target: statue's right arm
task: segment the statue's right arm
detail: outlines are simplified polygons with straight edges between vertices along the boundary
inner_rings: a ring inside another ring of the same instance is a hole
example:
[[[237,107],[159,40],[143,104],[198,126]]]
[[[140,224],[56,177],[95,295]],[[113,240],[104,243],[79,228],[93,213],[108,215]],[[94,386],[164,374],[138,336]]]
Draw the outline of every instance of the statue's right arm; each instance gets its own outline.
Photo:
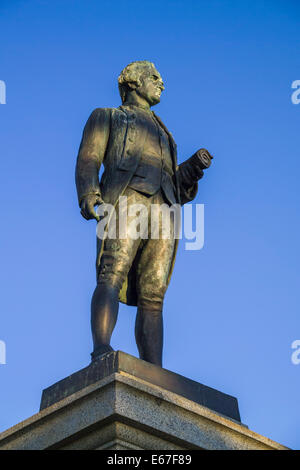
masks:
[[[85,126],[78,154],[76,168],[76,184],[79,204],[82,216],[88,220],[94,218],[99,221],[99,216],[95,213],[94,206],[102,203],[99,181],[99,171],[105,155],[109,136],[111,114],[109,109],[101,108],[97,108],[91,114]]]

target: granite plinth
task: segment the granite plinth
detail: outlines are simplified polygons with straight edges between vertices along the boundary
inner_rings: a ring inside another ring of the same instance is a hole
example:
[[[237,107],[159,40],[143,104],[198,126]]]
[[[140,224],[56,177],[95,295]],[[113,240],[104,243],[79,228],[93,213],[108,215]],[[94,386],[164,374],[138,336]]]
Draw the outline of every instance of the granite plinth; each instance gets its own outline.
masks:
[[[285,447],[248,429],[243,425],[182,396],[124,372],[116,372],[76,392],[46,408],[35,415],[0,434],[0,450],[52,450],[56,449],[71,450],[132,450],[193,450],[285,450]]]

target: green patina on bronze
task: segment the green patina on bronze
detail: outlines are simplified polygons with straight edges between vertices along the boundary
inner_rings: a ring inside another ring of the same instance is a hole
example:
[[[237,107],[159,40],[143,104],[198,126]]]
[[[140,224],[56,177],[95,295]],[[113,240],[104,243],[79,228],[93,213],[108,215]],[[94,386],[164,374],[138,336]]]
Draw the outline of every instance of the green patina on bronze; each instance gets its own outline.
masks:
[[[162,78],[152,62],[138,61],[130,64],[121,72],[118,81],[122,104],[119,108],[98,108],[93,111],[85,126],[76,164],[76,181],[79,204],[84,218],[100,220],[95,211],[95,206],[106,202],[117,208],[120,196],[130,193],[132,203],[140,202],[144,198],[145,203],[185,204],[195,198],[198,188],[198,181],[203,175],[203,170],[209,167],[212,158],[207,150],[201,149],[190,158],[181,164],[177,165],[177,147],[171,134],[158,116],[150,108],[159,102],[161,93],[164,89]],[[92,302],[92,329],[94,344],[93,358],[111,350],[110,338],[116,322],[118,309],[118,300],[130,305],[138,306],[136,326],[136,339],[141,358],[160,365],[162,353],[162,308],[164,296],[171,277],[176,255],[178,240],[140,240],[134,243],[128,238],[113,244],[106,238],[97,240],[97,285]],[[99,171],[102,164],[105,170],[99,182]]]

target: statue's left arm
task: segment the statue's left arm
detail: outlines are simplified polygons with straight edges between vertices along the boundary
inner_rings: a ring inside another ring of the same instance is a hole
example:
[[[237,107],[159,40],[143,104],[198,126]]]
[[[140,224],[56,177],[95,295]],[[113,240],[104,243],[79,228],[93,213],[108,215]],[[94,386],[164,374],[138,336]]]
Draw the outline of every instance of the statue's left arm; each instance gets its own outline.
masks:
[[[198,188],[198,180],[202,178],[204,174],[203,170],[208,169],[211,163],[212,155],[205,149],[199,149],[194,155],[184,162],[180,164],[177,168],[177,175],[179,183],[181,202],[182,205],[193,200],[197,194]]]

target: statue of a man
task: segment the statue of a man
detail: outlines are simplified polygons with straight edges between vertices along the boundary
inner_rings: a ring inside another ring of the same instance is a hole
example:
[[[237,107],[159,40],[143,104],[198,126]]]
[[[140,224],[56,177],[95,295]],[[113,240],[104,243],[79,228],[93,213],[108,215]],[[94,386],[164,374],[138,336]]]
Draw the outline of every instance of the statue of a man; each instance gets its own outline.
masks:
[[[128,227],[130,222],[129,209],[133,204],[139,204],[148,209],[166,204],[183,204],[193,200],[197,193],[198,181],[203,175],[203,169],[208,168],[212,157],[204,148],[200,150],[188,160],[178,166],[175,143],[172,136],[158,116],[151,111],[151,107],[160,102],[161,93],[164,89],[163,80],[152,62],[138,61],[130,64],[124,68],[118,79],[122,105],[118,108],[98,108],[93,111],[85,126],[77,160],[76,179],[78,198],[82,216],[86,219],[95,219],[99,222],[99,216],[95,211],[95,206],[105,203],[115,207],[117,219],[128,217]],[[178,239],[174,236],[174,221],[171,217],[170,238],[152,237],[151,232],[150,210],[146,210],[147,223],[142,225],[147,228],[147,234],[141,232],[139,237],[132,237],[129,228],[121,236],[97,238],[97,285],[93,295],[91,306],[91,323],[94,349],[91,355],[93,360],[112,350],[110,344],[111,336],[117,320],[119,301],[137,307],[135,334],[140,359],[162,366],[163,328],[162,310],[164,298],[170,279],[175,259]],[[121,209],[120,196],[127,196],[127,214]],[[99,169],[104,164],[104,171],[99,183]],[[110,231],[108,221],[106,234]],[[162,222],[159,216],[159,228]]]

